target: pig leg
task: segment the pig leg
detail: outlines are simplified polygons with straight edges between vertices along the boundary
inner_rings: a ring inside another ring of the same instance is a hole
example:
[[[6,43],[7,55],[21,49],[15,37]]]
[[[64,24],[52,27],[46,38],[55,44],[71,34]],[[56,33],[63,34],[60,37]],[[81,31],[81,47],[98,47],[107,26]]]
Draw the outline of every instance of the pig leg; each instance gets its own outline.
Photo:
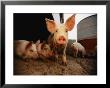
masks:
[[[73,56],[77,58],[78,50],[78,49],[74,47],[73,52]]]
[[[66,54],[64,54],[62,60],[63,58],[63,64],[66,65],[67,65]]]
[[[82,51],[82,56],[84,59],[85,55],[85,51],[86,50]]]
[[[82,51],[81,54],[81,58],[84,58],[84,55]]]
[[[76,52],[75,50],[74,55],[76,58]]]
[[[64,66],[65,65],[67,65],[66,55],[65,51],[66,53],[66,47],[65,47],[62,58]]]
[[[75,56],[77,59],[78,54],[78,50],[76,50],[75,52]]]
[[[76,53],[74,50],[73,55],[75,58]]]

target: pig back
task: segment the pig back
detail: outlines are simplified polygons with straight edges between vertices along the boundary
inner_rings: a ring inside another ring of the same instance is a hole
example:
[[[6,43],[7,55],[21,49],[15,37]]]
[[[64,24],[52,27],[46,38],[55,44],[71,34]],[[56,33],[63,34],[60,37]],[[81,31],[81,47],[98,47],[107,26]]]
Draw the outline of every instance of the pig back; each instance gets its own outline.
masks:
[[[22,55],[25,51],[26,46],[29,44],[29,41],[23,40],[15,40],[14,45],[14,51],[16,55],[21,56],[22,56]]]

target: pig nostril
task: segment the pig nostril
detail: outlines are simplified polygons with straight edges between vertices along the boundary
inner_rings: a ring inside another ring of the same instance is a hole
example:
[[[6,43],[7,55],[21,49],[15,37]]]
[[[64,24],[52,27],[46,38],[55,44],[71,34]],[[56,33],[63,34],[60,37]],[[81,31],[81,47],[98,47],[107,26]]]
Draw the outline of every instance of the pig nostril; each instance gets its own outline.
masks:
[[[62,41],[66,41],[66,39],[62,36],[57,40]]]
[[[65,41],[65,40],[66,39],[62,38],[63,39],[59,38],[59,41],[62,41],[60,40]]]

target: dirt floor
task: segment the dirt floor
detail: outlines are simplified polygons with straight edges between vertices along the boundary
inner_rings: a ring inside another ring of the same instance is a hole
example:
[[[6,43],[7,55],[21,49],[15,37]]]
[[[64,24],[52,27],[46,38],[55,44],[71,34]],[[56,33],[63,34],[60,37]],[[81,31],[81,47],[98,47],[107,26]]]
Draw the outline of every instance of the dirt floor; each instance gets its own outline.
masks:
[[[51,60],[45,60],[47,61],[39,59],[37,60],[30,60],[29,62],[23,61],[23,60],[19,58],[15,58],[14,61],[14,75],[97,75],[97,63],[96,59],[90,58],[74,58],[70,56],[67,56],[68,60],[67,59],[68,63],[67,66],[62,65],[59,60],[58,62]]]

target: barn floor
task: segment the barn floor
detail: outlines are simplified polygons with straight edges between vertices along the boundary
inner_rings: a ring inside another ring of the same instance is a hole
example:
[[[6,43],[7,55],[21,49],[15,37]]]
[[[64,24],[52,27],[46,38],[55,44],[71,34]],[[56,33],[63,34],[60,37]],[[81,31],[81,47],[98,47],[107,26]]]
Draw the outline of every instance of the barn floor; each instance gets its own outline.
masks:
[[[97,75],[97,63],[96,59],[92,58],[74,58],[70,56],[67,56],[68,60],[67,59],[68,63],[67,66],[63,66],[60,62],[56,62],[52,60],[45,60],[47,61],[42,60],[38,59],[40,60],[30,60],[29,62],[23,61],[23,60],[19,58],[15,58],[14,61],[14,75]]]

